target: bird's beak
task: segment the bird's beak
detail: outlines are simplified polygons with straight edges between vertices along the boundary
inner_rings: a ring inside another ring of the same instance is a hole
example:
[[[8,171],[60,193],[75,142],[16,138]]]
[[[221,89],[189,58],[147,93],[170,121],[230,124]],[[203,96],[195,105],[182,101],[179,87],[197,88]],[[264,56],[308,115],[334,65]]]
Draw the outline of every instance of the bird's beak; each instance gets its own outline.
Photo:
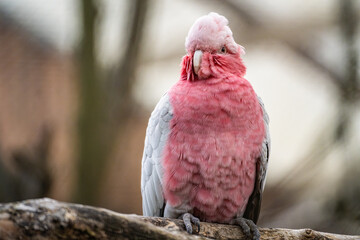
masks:
[[[203,54],[201,50],[196,50],[193,56],[193,68],[196,75],[197,75],[200,68],[202,57]]]

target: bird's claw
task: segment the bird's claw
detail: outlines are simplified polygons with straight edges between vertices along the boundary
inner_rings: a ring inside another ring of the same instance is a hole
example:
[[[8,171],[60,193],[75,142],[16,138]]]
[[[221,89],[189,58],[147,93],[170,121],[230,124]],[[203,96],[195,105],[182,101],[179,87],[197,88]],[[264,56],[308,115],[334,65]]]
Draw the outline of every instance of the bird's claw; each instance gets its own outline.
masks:
[[[194,233],[199,233],[200,231],[200,220],[189,213],[186,213],[180,216],[180,217],[184,222],[186,230],[189,234],[192,234],[193,232],[192,224],[195,224],[193,225],[197,226],[197,231]]]
[[[260,240],[260,233],[257,226],[256,225],[253,221],[245,218],[236,218],[231,221],[231,224],[240,226],[242,230],[242,231],[247,238],[247,239]]]

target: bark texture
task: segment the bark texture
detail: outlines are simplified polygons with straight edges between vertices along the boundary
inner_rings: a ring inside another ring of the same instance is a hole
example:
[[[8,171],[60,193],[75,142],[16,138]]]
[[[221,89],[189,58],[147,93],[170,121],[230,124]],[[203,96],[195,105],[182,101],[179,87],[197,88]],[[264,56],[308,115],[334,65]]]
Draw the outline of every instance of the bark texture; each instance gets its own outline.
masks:
[[[184,229],[183,221],[178,220],[154,217],[145,217],[134,215],[121,214],[108,210],[84,205],[60,202],[51,199],[45,198],[43,199],[27,200],[19,202],[0,204],[0,239],[245,239],[239,228],[235,226],[206,223],[201,223],[201,229],[199,233],[195,235],[189,235]],[[292,229],[278,229],[260,228],[261,239],[360,239],[360,236],[352,236],[318,232],[310,229],[290,230]]]

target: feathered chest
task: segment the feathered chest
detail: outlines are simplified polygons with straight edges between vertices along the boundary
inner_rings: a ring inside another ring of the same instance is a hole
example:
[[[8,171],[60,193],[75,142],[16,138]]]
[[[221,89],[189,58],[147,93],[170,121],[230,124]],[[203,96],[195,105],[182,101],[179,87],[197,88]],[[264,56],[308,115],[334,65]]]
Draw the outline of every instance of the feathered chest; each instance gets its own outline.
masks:
[[[192,207],[197,209],[206,214],[205,218],[211,219],[218,214],[217,209],[227,201],[238,209],[243,207],[252,191],[255,172],[255,161],[259,155],[262,142],[264,138],[264,131],[263,114],[256,95],[251,86],[245,79],[211,79],[204,81],[194,82],[180,81],[169,91],[170,101],[173,111],[173,118],[170,124],[170,132],[167,145],[164,154],[164,188],[165,196],[170,204],[175,206],[187,199]],[[234,215],[237,211],[233,211],[227,218]],[[221,221],[215,217],[215,221]]]
[[[174,113],[174,117],[171,128],[178,130],[194,134],[206,134],[228,132],[242,132],[244,137],[257,128],[262,131],[263,119],[262,112],[256,95],[252,87],[245,79],[231,80],[226,79],[222,81],[216,79],[194,82],[180,81],[169,91],[170,100]]]

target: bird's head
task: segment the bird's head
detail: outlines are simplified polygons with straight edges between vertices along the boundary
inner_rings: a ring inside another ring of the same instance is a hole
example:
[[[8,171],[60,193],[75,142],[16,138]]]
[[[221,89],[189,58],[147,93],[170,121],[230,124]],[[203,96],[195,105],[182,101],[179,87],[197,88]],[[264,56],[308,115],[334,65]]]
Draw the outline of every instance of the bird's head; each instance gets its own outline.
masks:
[[[236,43],[233,38],[233,34],[228,25],[228,20],[223,16],[212,12],[198,19],[197,19],[189,31],[185,44],[187,55],[183,57],[182,66],[182,79],[192,81],[208,79],[212,77],[227,76],[230,74],[234,74],[241,77],[245,74],[246,69],[241,58],[241,54],[244,54],[244,48]]]

